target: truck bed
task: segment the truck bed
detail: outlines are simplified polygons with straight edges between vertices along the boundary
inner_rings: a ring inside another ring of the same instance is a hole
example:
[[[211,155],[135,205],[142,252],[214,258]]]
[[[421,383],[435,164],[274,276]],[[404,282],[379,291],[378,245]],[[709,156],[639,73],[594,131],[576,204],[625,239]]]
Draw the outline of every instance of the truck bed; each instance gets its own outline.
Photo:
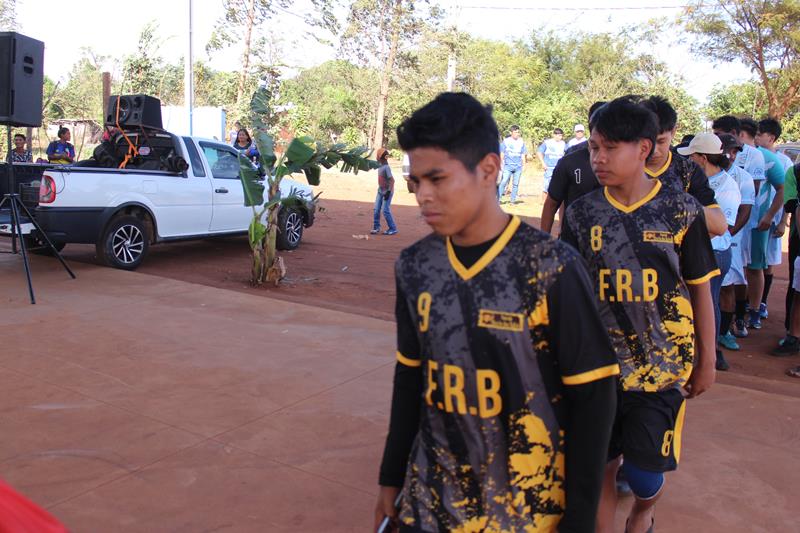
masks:
[[[53,167],[56,165],[24,163],[22,164],[14,164],[14,183],[13,192],[19,193],[24,204],[29,208],[34,208],[38,206],[39,190],[39,185],[44,171]],[[0,163],[0,197],[13,191],[8,190],[8,163]]]

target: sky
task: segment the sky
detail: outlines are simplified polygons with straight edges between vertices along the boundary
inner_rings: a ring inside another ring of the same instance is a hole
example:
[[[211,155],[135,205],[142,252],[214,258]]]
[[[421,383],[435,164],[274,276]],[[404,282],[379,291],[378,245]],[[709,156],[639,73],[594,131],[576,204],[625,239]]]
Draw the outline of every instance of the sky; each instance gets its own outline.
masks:
[[[134,52],[140,31],[147,22],[156,21],[163,41],[160,51],[167,61],[174,61],[188,53],[188,0],[140,0],[124,6],[107,0],[76,0],[56,4],[55,0],[16,0],[20,32],[45,42],[45,74],[55,80],[64,80],[84,47],[90,47],[100,54],[117,57]],[[439,0],[448,11],[447,21],[476,36],[509,42],[526,37],[536,29],[558,31],[617,32],[623,27],[657,17],[675,18],[686,0],[645,0],[641,2],[614,0],[572,0],[567,4],[534,0],[505,0],[501,3],[484,0]],[[691,55],[687,44],[667,43],[653,51],[657,58],[667,63],[673,72],[685,77],[687,91],[703,103],[714,85],[742,81],[750,77],[749,69],[737,64],[715,65]],[[335,52],[310,38],[301,17],[282,14],[274,25],[281,38],[288,65],[296,67],[309,67],[334,57]],[[193,32],[194,58],[208,61],[215,69],[236,70],[240,60],[232,48],[209,57],[204,49],[216,21],[222,14],[222,2],[218,0],[194,0]],[[300,0],[291,8],[295,14],[302,14],[304,1]],[[55,17],[50,4],[64,7]],[[46,17],[41,11],[46,3],[50,12]]]

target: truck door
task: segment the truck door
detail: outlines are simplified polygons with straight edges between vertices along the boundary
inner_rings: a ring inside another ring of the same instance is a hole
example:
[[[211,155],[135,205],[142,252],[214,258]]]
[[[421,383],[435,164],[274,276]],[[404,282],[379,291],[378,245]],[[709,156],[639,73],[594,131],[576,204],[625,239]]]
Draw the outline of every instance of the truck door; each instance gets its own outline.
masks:
[[[220,232],[242,230],[247,230],[252,216],[252,209],[244,206],[244,195],[239,175],[239,161],[237,151],[231,146],[204,141],[200,141],[200,146],[211,170],[213,214],[211,219],[210,232]]]

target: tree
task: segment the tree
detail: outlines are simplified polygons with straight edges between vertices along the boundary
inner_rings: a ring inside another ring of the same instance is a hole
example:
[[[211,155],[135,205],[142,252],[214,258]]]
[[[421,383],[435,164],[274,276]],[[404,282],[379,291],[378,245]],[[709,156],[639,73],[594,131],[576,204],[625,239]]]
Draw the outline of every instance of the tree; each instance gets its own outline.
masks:
[[[0,0],[0,31],[16,31],[18,28],[16,12],[16,0]]]
[[[291,0],[223,0],[224,14],[217,22],[205,50],[209,53],[241,43],[241,68],[239,72],[236,103],[241,107],[245,102],[245,95],[251,93],[248,89],[248,82],[253,75],[253,67],[262,63],[271,67],[275,65],[274,61],[265,60],[264,54],[269,52],[270,39],[273,34],[261,34],[259,29],[267,27],[266,22],[274,17],[278,10],[286,12],[288,7],[294,4]],[[311,0],[314,15],[305,17],[309,29],[322,28],[332,32],[336,32],[336,20],[333,14],[332,0]],[[270,29],[276,29],[274,24]],[[251,85],[252,89],[258,84]]]
[[[369,150],[360,147],[350,149],[344,144],[324,144],[307,137],[293,138],[279,158],[275,153],[273,137],[268,132],[275,113],[273,109],[274,86],[262,86],[254,93],[250,106],[250,121],[253,126],[253,137],[260,154],[260,162],[264,177],[244,155],[240,154],[240,174],[246,205],[253,208],[253,216],[248,233],[252,254],[251,283],[257,286],[269,281],[277,285],[285,273],[284,261],[276,255],[278,212],[281,206],[290,207],[300,202],[315,202],[316,198],[309,200],[292,193],[287,197],[281,197],[280,182],[285,177],[302,171],[310,185],[319,185],[322,168],[329,169],[340,163],[340,172],[357,172],[378,168],[378,162],[366,159]],[[263,220],[266,214],[266,225]]]
[[[435,25],[441,17],[441,10],[427,0],[354,0],[350,7],[345,30],[342,36],[340,50],[344,55],[359,62],[363,66],[370,66],[381,71],[378,97],[375,103],[375,124],[371,142],[373,147],[383,146],[385,142],[386,111],[391,87],[396,69],[415,65],[415,56],[408,50],[416,43],[424,28],[429,25]],[[401,50],[401,43],[406,48]]]
[[[681,22],[687,32],[697,38],[693,46],[694,52],[700,56],[726,62],[740,61],[749,66],[758,79],[764,91],[769,115],[780,119],[800,103],[800,10],[800,3],[796,0],[718,0],[712,3],[697,1],[685,9]]]

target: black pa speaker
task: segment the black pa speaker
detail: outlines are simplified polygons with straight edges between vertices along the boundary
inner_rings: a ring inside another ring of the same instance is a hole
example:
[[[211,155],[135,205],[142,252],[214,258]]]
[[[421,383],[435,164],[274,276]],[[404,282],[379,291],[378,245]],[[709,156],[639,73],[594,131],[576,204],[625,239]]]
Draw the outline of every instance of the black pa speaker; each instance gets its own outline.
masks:
[[[156,129],[163,129],[160,99],[142,94],[137,95],[111,95],[108,101],[105,124],[114,126],[118,124],[122,128],[140,127]]]
[[[42,120],[43,68],[44,42],[13,32],[0,32],[0,124],[15,126],[40,127]]]

